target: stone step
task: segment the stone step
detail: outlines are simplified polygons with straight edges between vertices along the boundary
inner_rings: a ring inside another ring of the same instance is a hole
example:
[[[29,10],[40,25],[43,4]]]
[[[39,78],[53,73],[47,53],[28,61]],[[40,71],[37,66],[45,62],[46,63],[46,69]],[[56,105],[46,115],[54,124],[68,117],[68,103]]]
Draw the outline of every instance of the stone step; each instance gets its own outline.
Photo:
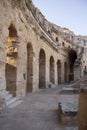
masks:
[[[13,108],[17,106],[23,102],[22,100],[17,100],[17,101],[9,105],[9,108]]]
[[[13,108],[20,104],[20,103],[23,101],[19,99],[19,98],[11,96],[13,95],[8,92],[10,91],[6,91],[5,98],[6,106],[9,108]]]
[[[5,96],[9,95],[10,94],[9,91],[6,91]]]
[[[7,107],[8,106],[12,104],[18,100],[18,98],[14,97],[11,98],[11,99],[6,102]]]

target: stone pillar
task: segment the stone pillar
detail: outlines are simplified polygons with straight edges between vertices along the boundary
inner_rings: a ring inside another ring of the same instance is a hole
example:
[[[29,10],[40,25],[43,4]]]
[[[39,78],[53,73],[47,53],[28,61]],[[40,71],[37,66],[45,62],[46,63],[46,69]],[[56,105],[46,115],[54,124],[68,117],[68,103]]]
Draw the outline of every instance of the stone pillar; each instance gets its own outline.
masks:
[[[6,92],[6,86],[5,73],[5,66],[0,60],[0,115],[3,111],[4,108],[5,110],[6,104],[5,98]]]
[[[23,57],[23,54],[19,54],[17,61],[17,75],[16,88],[16,96],[19,97],[25,96],[26,92],[26,56],[24,55]],[[21,50],[22,50],[22,49],[21,48]]]
[[[33,92],[38,91],[39,91],[39,56],[40,55],[36,54],[35,55],[33,58]]]
[[[6,95],[5,60],[6,60],[6,53],[5,53],[5,48],[2,47],[2,46],[0,46],[0,114],[5,107],[5,95]],[[0,41],[1,43],[3,43],[3,41]],[[5,42],[4,42],[5,43]]]
[[[80,93],[79,100],[79,105],[78,118],[78,127],[79,129],[77,130],[87,130],[87,88],[82,88]]]
[[[19,38],[20,44],[18,47],[18,51],[17,66],[17,73],[16,88],[16,95],[17,97],[21,97],[26,95],[26,78],[27,72],[26,74],[27,68],[26,70],[27,62],[27,58],[26,49],[27,51],[26,46],[28,45],[25,44],[25,47],[24,44],[25,42],[26,44],[26,41],[23,41],[23,39],[21,37]]]

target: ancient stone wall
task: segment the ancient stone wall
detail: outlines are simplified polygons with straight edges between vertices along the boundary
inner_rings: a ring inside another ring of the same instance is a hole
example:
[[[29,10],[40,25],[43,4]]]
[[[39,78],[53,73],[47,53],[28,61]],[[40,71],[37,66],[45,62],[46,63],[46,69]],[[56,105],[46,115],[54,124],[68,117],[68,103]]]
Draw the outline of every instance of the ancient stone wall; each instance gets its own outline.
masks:
[[[0,97],[4,97],[7,89],[14,96],[23,96],[27,94],[25,93],[37,91],[42,88],[46,88],[50,86],[51,84],[51,87],[58,84],[63,83],[69,82],[73,80],[74,72],[74,63],[77,57],[76,58],[77,53],[76,46],[77,40],[76,42],[76,37],[72,32],[67,29],[62,28],[53,24],[52,24],[46,20],[42,14],[33,4],[31,0],[17,0],[11,1],[13,0],[6,0],[8,1],[2,0],[4,1],[0,1],[0,51],[0,93]]]

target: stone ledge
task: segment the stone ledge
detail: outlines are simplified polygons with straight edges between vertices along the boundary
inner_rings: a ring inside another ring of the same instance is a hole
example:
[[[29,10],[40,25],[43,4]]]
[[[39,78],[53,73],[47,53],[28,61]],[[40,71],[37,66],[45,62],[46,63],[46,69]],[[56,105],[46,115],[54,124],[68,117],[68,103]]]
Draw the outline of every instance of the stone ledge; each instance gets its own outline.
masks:
[[[80,89],[76,87],[63,87],[60,93],[61,94],[79,94],[80,93]]]

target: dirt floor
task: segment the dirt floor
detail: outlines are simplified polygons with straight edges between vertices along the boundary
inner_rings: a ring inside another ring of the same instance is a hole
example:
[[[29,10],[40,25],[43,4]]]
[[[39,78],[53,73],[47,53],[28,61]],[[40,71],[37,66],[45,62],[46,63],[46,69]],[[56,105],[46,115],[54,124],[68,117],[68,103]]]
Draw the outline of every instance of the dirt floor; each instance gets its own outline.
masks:
[[[59,95],[59,93],[61,86],[59,87],[51,88],[44,90],[41,91],[36,93],[28,94],[27,95],[27,96],[22,99],[24,101],[21,104],[16,107],[11,109],[11,108],[5,110],[0,116],[0,130],[76,130],[78,129],[76,125],[61,125],[58,120],[58,102],[63,101],[69,101],[73,100],[78,101],[78,95],[76,94],[73,95],[72,93],[71,95],[69,94]]]

